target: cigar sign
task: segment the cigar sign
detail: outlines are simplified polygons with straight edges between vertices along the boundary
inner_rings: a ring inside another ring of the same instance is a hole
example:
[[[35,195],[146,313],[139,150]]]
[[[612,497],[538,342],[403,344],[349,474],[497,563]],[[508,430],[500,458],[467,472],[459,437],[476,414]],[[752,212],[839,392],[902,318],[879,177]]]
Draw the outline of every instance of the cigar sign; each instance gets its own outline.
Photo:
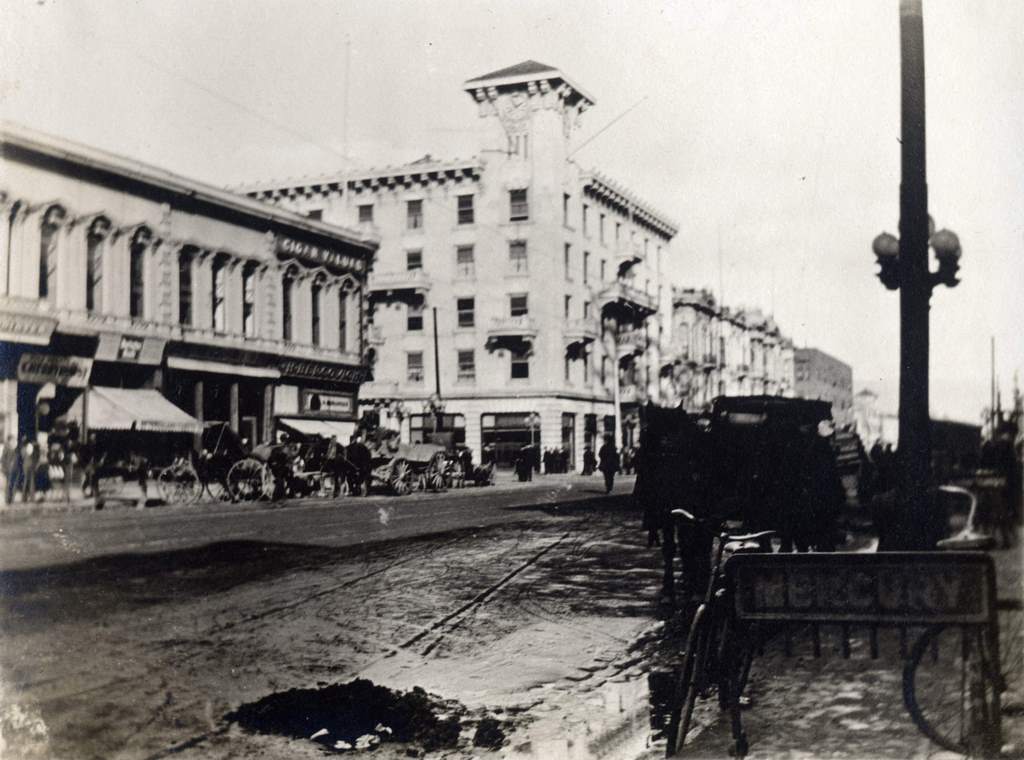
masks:
[[[93,359],[81,357],[24,353],[20,358],[17,371],[17,377],[20,382],[43,384],[47,383],[74,388],[83,388],[87,386]]]
[[[315,266],[325,266],[338,269],[356,272],[362,272],[365,268],[365,263],[363,259],[334,250],[284,237],[278,237],[277,242],[277,252],[280,257],[295,258]]]

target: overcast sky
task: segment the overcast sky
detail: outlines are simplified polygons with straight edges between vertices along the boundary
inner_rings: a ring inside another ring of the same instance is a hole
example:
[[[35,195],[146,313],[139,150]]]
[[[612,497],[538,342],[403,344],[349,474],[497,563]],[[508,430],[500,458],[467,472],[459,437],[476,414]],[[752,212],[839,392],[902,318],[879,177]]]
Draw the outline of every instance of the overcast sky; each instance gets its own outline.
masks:
[[[629,108],[636,107],[576,154],[574,159],[618,179],[681,224],[670,273],[677,284],[711,287],[731,305],[761,306],[801,345],[818,347],[853,365],[855,388],[872,387],[895,412],[898,371],[898,295],[877,282],[870,243],[879,231],[897,232],[900,153],[898,0],[604,1],[556,0],[384,0],[141,2],[122,0],[6,0],[0,4],[0,107],[5,118],[222,186],[408,161],[423,155],[467,157],[475,153],[476,110],[460,85],[469,78],[530,58],[558,67],[597,99],[576,141],[584,142]],[[962,285],[932,296],[932,415],[976,422],[989,396],[989,338],[994,335],[1003,401],[1010,399],[1014,372],[1024,368],[1024,266],[1024,2],[1018,0],[925,0],[929,205],[938,226],[956,230],[963,244]]]

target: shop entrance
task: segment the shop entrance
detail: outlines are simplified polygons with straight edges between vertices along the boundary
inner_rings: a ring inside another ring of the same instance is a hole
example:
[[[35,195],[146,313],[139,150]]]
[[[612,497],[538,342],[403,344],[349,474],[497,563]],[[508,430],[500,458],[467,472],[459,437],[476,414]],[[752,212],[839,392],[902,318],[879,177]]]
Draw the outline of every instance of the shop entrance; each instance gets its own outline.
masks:
[[[484,448],[489,451],[498,468],[511,468],[518,453],[525,446],[533,445],[539,447],[541,443],[539,426],[530,427],[530,418],[536,414],[534,412],[519,413],[487,414],[481,415],[481,441]]]

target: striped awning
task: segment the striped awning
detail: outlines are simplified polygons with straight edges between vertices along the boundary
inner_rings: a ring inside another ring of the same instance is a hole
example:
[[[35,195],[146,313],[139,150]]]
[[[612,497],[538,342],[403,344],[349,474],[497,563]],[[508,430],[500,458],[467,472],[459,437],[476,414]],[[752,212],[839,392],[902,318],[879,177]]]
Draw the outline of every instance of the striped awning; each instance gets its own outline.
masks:
[[[163,397],[156,389],[128,389],[104,387],[88,388],[87,425],[90,430],[140,431],[184,433],[201,433],[204,425]],[[66,417],[82,419],[82,397],[74,402]]]

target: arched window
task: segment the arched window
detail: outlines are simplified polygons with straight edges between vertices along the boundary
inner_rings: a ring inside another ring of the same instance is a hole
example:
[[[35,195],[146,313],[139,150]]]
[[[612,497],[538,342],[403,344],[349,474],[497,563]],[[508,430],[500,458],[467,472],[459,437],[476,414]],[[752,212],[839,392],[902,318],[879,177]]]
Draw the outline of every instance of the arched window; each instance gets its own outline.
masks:
[[[322,276],[316,278],[312,284],[311,293],[311,326],[312,342],[314,346],[321,346],[321,297],[324,284],[324,280]]]
[[[212,321],[214,332],[226,332],[226,302],[227,280],[227,257],[219,256],[214,259],[212,269],[212,291],[211,295]]]
[[[47,300],[53,295],[56,289],[57,255],[57,241],[59,229],[65,218],[65,210],[61,207],[55,204],[46,211],[41,221],[40,240],[38,295],[40,299]]]
[[[348,293],[342,286],[339,290],[339,319],[338,326],[339,332],[338,349],[343,352],[347,351],[348,341],[348,318],[347,314],[348,304]]]
[[[243,299],[242,310],[243,332],[246,337],[254,337],[256,333],[256,298],[257,264],[253,262],[248,262],[243,269]]]
[[[192,326],[192,307],[193,297],[192,274],[192,262],[197,249],[190,247],[182,249],[178,258],[178,277],[179,325]]]
[[[110,222],[104,217],[97,217],[89,227],[87,235],[86,278],[86,308],[90,311],[103,311],[103,289],[102,285],[104,248],[111,228]]]
[[[293,298],[294,282],[296,274],[294,268],[289,268],[284,274],[282,278],[282,339],[286,341],[291,341],[293,337]]]
[[[130,284],[130,316],[134,319],[144,319],[145,267],[145,253],[151,242],[152,237],[149,228],[141,227],[134,233],[130,247],[130,264],[129,268]]]

